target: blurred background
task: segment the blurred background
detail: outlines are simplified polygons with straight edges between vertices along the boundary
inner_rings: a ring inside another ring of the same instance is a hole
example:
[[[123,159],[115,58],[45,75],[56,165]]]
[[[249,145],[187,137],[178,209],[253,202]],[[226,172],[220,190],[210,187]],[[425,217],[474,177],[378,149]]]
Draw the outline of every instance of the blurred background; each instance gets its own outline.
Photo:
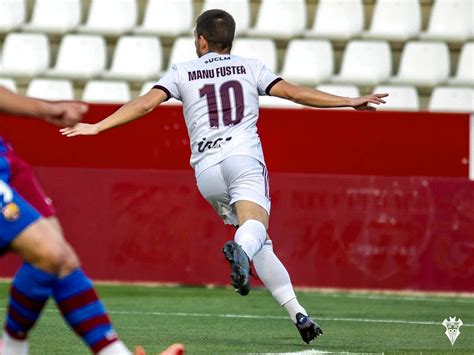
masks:
[[[388,90],[392,95],[383,110],[415,110],[474,112],[474,24],[473,0],[35,0],[0,0],[0,80],[2,84],[20,93],[48,99],[81,99],[91,102],[124,102],[148,90],[174,62],[186,61],[195,57],[192,36],[194,20],[203,10],[220,7],[234,15],[237,23],[237,33],[233,54],[261,58],[270,69],[290,81],[320,88],[336,94],[350,96]],[[262,105],[279,107],[296,105],[274,98],[262,98]]]

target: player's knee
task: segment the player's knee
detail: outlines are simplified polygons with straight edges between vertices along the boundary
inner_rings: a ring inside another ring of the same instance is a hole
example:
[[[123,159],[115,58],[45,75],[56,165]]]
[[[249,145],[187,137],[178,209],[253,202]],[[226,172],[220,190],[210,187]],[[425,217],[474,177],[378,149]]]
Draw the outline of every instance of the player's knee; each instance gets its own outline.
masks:
[[[69,274],[76,269],[80,267],[80,262],[78,257],[71,247],[69,245],[67,248],[65,257],[62,264],[61,265],[59,274],[61,275],[59,276],[64,276]]]
[[[64,266],[67,260],[67,250],[62,243],[56,242],[50,242],[39,252],[33,263],[40,268],[44,270],[55,274],[59,274]]]

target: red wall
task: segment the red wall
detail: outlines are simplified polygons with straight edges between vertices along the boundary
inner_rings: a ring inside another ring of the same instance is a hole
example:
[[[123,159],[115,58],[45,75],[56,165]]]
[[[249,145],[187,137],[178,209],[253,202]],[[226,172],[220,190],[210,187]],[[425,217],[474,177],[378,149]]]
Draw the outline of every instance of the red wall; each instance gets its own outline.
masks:
[[[370,113],[312,110],[268,110],[262,110],[259,126],[271,178],[272,214],[270,232],[277,252],[289,270],[295,285],[308,286],[432,290],[474,291],[474,184],[468,180],[469,121],[467,115],[420,113]],[[17,150],[35,166],[43,184],[55,201],[68,238],[77,250],[88,273],[95,279],[173,282],[192,284],[208,283],[227,284],[228,271],[220,250],[226,240],[232,238],[233,228],[224,226],[196,190],[192,169],[188,167],[189,151],[186,130],[179,107],[162,107],[146,118],[96,137],[64,138],[53,128],[39,122],[0,117],[0,133],[15,144]],[[11,275],[17,264],[11,256],[0,259],[0,276]],[[117,106],[92,106],[88,120],[99,120]]]

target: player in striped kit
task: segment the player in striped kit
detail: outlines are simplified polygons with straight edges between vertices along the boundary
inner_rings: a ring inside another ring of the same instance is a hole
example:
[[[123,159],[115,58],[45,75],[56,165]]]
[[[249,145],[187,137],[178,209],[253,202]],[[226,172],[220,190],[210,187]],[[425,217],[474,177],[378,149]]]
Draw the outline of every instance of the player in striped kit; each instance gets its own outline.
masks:
[[[359,110],[376,110],[368,103],[379,104],[384,103],[383,97],[388,94],[377,94],[354,98],[339,97],[313,89],[290,84],[267,69],[259,60],[230,55],[235,29],[235,23],[231,15],[221,10],[209,10],[200,15],[196,22],[195,43],[198,59],[189,62],[176,64],[154,87],[150,92],[126,104],[110,116],[95,124],[81,124],[61,130],[62,134],[70,137],[78,135],[93,135],[143,116],[170,98],[181,100],[191,145],[191,164],[194,170],[199,191],[226,223],[237,227],[234,240],[226,243],[223,249],[225,256],[230,263],[232,284],[242,296],[250,292],[249,275],[252,260],[258,275],[278,303],[285,308],[298,329],[303,340],[307,343],[322,334],[321,328],[309,317],[307,312],[298,302],[287,270],[274,253],[271,239],[267,233],[270,211],[270,201],[266,165],[256,125],[259,113],[259,95],[272,95],[312,107],[352,107]]]
[[[93,353],[105,355],[132,354],[118,338],[113,328],[109,317],[91,282],[81,269],[79,260],[73,249],[64,238],[51,201],[43,192],[30,166],[19,157],[10,146],[0,136],[0,255],[9,250],[19,255],[25,261],[13,279],[10,291],[8,308],[2,340],[0,340],[0,355],[27,355],[29,350],[28,334],[38,319],[49,297],[53,297],[65,320],[82,339]],[[87,109],[87,105],[81,103],[65,102],[50,102],[20,96],[0,87],[0,111],[12,114],[39,118],[56,125],[69,126],[79,122]],[[171,355],[183,354],[182,346],[176,346],[163,353]],[[143,355],[144,351],[140,347],[136,353]]]

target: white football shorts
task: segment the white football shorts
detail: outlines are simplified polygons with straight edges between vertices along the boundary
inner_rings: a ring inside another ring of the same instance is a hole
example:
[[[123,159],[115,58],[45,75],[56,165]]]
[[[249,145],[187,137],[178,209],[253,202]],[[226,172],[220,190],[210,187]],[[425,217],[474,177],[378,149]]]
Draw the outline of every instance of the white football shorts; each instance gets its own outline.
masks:
[[[244,200],[253,202],[261,206],[270,214],[270,210],[271,204],[269,196],[269,192],[268,173],[265,165],[258,160],[250,156],[240,155],[236,155],[227,158],[221,162],[206,169],[197,177],[197,185],[202,195],[212,206],[221,217],[225,224],[238,225],[238,221],[234,207],[234,203],[240,200]]]

